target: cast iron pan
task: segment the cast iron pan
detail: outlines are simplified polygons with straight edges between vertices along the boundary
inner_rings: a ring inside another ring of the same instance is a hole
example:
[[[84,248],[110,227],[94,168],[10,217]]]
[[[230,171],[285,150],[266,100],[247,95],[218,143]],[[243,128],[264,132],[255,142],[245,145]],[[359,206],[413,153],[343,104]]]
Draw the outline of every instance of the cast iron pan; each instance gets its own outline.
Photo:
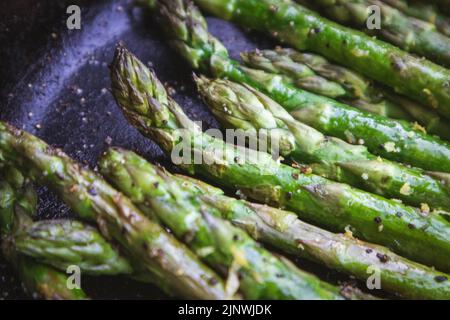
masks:
[[[109,144],[134,150],[154,163],[158,162],[175,171],[156,144],[142,136],[126,122],[111,96],[108,64],[111,62],[116,44],[121,41],[144,62],[155,69],[160,79],[176,91],[175,98],[193,120],[202,120],[204,129],[219,126],[200,100],[193,85],[191,70],[167,45],[149,13],[143,9],[134,7],[131,1],[64,1],[2,0],[0,6],[0,118],[35,134],[50,144],[61,148],[75,159],[95,167],[97,159]],[[83,278],[81,283],[93,298],[135,299],[140,298],[166,298],[158,289],[119,277]],[[251,49],[273,47],[272,43],[260,36],[246,33],[227,22],[208,17],[209,29],[228,47],[232,56],[238,58],[240,51]],[[70,217],[71,211],[45,188],[40,188],[39,218]],[[13,273],[0,258],[0,298],[12,299],[27,298]],[[81,7],[81,30],[68,30],[66,26],[66,7],[75,3]],[[341,278],[315,265],[299,261],[301,267],[313,271],[325,279],[334,282]]]

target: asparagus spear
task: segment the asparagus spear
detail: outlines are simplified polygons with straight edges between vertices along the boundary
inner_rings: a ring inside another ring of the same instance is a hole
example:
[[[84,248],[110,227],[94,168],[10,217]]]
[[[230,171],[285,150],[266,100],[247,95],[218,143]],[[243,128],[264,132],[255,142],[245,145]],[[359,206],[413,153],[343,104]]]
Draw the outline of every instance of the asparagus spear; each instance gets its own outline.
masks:
[[[202,264],[192,252],[178,241],[157,223],[148,219],[132,204],[130,200],[114,189],[100,177],[89,169],[81,167],[61,151],[53,149],[40,139],[4,123],[0,123],[0,149],[5,159],[26,171],[28,176],[52,189],[72,208],[79,217],[96,222],[104,236],[114,238],[138,270],[150,274],[154,283],[170,294],[175,294],[184,298],[211,299],[223,299],[228,298],[221,278],[206,266]]]
[[[283,55],[271,50],[257,50],[253,53],[247,52],[241,53],[241,58],[248,66],[264,70],[268,72],[286,75],[289,80],[299,87],[314,93],[336,99],[354,98],[356,93],[349,89],[339,83],[328,79],[322,74],[320,74],[313,69],[313,64],[300,63],[292,59],[287,55]],[[314,65],[318,65],[320,57],[309,55],[308,58],[314,59]],[[327,62],[323,61],[323,65]]]
[[[227,221],[211,215],[208,210],[170,178],[169,174],[162,169],[151,165],[143,159],[132,153],[124,153],[119,150],[109,149],[100,160],[99,166],[102,173],[120,190],[125,194],[144,212],[157,212],[157,217],[172,230],[177,237],[181,239],[209,264],[223,273],[228,272],[228,279],[238,278],[240,282],[233,285],[233,281],[228,281],[228,290],[234,290],[239,289],[246,299],[340,299],[338,288],[322,282],[313,276],[302,271],[265,250],[245,232],[233,226]],[[165,210],[154,210],[154,207],[165,207]]]
[[[82,289],[69,289],[67,285],[68,281],[68,276],[38,261],[19,254],[13,240],[14,235],[21,230],[27,227],[32,222],[29,216],[33,214],[36,208],[36,195],[31,186],[27,185],[22,176],[17,171],[12,168],[8,168],[8,175],[5,170],[3,176],[0,182],[0,217],[1,251],[8,262],[14,266],[26,292],[32,297],[46,299],[64,299],[71,300],[86,299],[87,297]]]
[[[306,53],[287,48],[276,47],[274,50],[258,50],[245,52],[241,53],[241,57],[245,64],[251,67],[264,70],[270,73],[283,74],[296,85],[309,91],[335,99],[364,99],[370,104],[374,104],[378,102],[380,94],[371,92],[372,88],[369,80],[346,68],[331,63],[319,55],[310,53]],[[334,84],[338,89],[330,90]]]
[[[161,169],[155,167],[133,152],[120,149],[112,149],[107,152],[102,163],[102,170],[120,189],[129,194],[130,198],[138,204],[142,204],[151,193],[152,185],[157,181],[159,186],[172,189],[174,183],[190,197],[197,200],[211,214],[229,220],[235,225],[245,230],[256,240],[264,242],[289,254],[316,262],[332,269],[352,275],[363,281],[367,281],[369,268],[380,270],[382,289],[406,298],[415,299],[450,299],[450,282],[443,279],[448,279],[448,275],[436,271],[431,268],[415,263],[394,254],[386,248],[366,243],[347,235],[334,234],[305,223],[299,220],[293,213],[225,196],[221,190],[198,180],[181,175],[175,176],[165,171],[161,174]]]
[[[258,201],[274,204],[291,209],[305,219],[332,230],[343,231],[349,224],[353,227],[356,235],[366,240],[384,245],[405,256],[444,271],[449,270],[449,260],[441,257],[450,257],[450,226],[445,219],[437,215],[424,216],[416,209],[352,188],[277,162],[267,153],[227,144],[221,140],[203,133],[199,127],[187,117],[179,106],[168,96],[163,86],[151,71],[123,47],[118,47],[111,69],[113,94],[128,120],[145,135],[151,138],[163,148],[172,157],[172,161],[191,173],[197,173],[226,187],[239,190],[243,194]]]
[[[17,169],[8,166],[4,169],[0,169],[6,177],[6,181],[2,181],[5,192],[1,193],[0,207],[7,207],[0,215],[0,233],[7,233],[9,244],[13,243],[15,252],[21,256],[31,257],[35,260],[65,272],[70,265],[78,265],[83,273],[94,275],[102,275],[125,274],[137,280],[145,282],[152,282],[147,273],[137,273],[132,270],[131,263],[124,258],[119,251],[108,242],[103,237],[95,228],[81,221],[64,219],[54,220],[33,221],[36,204],[36,194],[32,187],[18,188],[25,181],[22,175]],[[14,192],[21,193],[24,200],[20,200],[22,211],[26,208],[27,216],[22,214],[18,220],[19,226],[12,235],[12,223],[14,215],[11,204],[13,200],[18,201],[14,196]],[[15,190],[9,185],[13,182]]]
[[[446,210],[450,210],[450,186],[438,179],[432,178],[419,169],[412,168],[377,157],[368,152],[367,147],[349,144],[339,139],[325,136],[318,131],[297,121],[278,104],[263,94],[251,88],[222,79],[212,80],[204,77],[196,78],[199,91],[204,100],[218,120],[227,128],[247,130],[246,134],[256,141],[266,142],[276,150],[268,151],[274,154],[278,148],[281,155],[297,162],[310,164],[313,172],[329,179],[349,184],[355,187],[389,198],[400,199],[409,205],[420,206],[426,203],[435,208]],[[257,148],[261,144],[255,144]],[[411,191],[405,192],[405,188]]]
[[[428,170],[450,172],[450,145],[444,142],[427,135],[409,124],[370,114],[326,98],[312,94],[297,88],[280,76],[239,66],[237,62],[230,60],[224,49],[213,40],[207,30],[205,20],[199,11],[191,2],[183,0],[157,0],[158,19],[174,45],[194,68],[199,67],[202,71],[211,73],[216,77],[227,78],[236,82],[248,84],[267,94],[289,111],[293,113],[294,118],[328,135],[355,141],[363,140],[370,151],[387,159],[411,164]]]
[[[450,36],[450,18],[440,12],[439,8],[435,4],[425,3],[421,3],[420,1],[400,0],[383,0],[384,2],[408,15],[428,22],[434,24],[439,31],[447,36]]]
[[[66,220],[52,220],[48,221],[39,221],[34,223],[14,237],[16,248],[21,254],[35,258],[40,261],[61,270],[66,270],[69,265],[77,265],[85,273],[93,275],[104,275],[131,274],[133,270],[129,262],[119,254],[117,250],[110,245],[96,229],[80,221]]]
[[[429,110],[405,97],[396,94],[387,89],[377,86],[364,77],[346,68],[331,63],[319,55],[301,52],[291,49],[278,47],[274,50],[259,50],[241,53],[242,60],[249,66],[269,72],[283,75],[290,82],[303,89],[341,101],[362,110],[392,118],[418,122],[424,125],[427,132],[435,134],[450,141],[450,122],[443,119],[436,112]]]
[[[299,50],[308,50],[322,55],[329,59],[356,70],[368,77],[389,86],[397,92],[405,95],[437,111],[445,117],[450,118],[450,88],[449,83],[450,71],[442,67],[425,60],[417,58],[393,46],[358,32],[331,22],[319,16],[307,9],[291,1],[269,0],[195,0],[201,7],[219,17],[234,21],[253,29],[268,32],[278,39],[291,45]]]
[[[450,66],[450,38],[439,32],[436,28],[434,24],[406,15],[401,11],[391,6],[385,2],[377,0],[334,0],[330,2],[329,0],[298,0],[298,2],[311,6],[319,11],[329,18],[339,23],[355,27],[365,32],[370,35],[374,35],[405,50],[418,55],[427,57],[429,59],[445,66]],[[376,28],[369,28],[367,23],[369,16],[369,7],[376,5],[381,11],[381,16],[380,27]]]

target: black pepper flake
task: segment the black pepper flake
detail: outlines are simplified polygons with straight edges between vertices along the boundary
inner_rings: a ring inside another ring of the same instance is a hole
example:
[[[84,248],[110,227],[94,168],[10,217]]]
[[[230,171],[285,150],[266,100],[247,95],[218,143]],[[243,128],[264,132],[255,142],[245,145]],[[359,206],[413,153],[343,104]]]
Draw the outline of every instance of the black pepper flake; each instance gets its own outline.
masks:
[[[239,236],[236,234],[234,235],[233,236],[233,241],[238,241],[239,240]]]
[[[410,223],[409,222],[408,227],[411,229],[415,229],[416,227],[414,224]]]
[[[385,254],[378,253],[376,254],[377,258],[381,261],[379,262],[385,263],[389,260],[388,256]]]
[[[314,28],[314,33],[316,33],[317,34],[321,32],[321,30],[318,26],[317,28]]]
[[[377,224],[380,224],[382,221],[383,220],[379,217],[375,217],[374,220]]]
[[[278,273],[276,275],[277,278],[283,278],[284,276],[284,274]]]
[[[401,212],[397,212],[396,215],[396,216],[400,218],[400,216],[401,218],[403,214]]]
[[[154,185],[155,188],[157,189],[159,186],[159,182],[155,182]]]
[[[373,250],[369,248],[367,250],[366,248],[366,253],[369,254],[373,252]]]
[[[445,276],[441,276],[443,275],[439,276],[437,276],[433,279],[437,282],[440,283],[447,281],[449,279]]]
[[[287,192],[286,196],[289,201],[291,199],[293,194],[291,193],[293,192]]]
[[[299,178],[299,174],[297,173],[292,173],[292,178],[296,180],[300,179]]]
[[[218,284],[218,280],[216,278],[212,277],[208,280],[208,282],[210,285],[214,285]]]

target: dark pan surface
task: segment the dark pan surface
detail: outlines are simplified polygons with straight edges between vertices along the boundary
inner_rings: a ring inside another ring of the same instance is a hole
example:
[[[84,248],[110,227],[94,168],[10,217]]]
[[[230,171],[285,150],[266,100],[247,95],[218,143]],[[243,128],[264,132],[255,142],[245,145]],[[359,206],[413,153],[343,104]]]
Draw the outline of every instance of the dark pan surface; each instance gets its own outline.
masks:
[[[144,138],[126,122],[109,92],[110,83],[108,65],[111,61],[116,43],[121,41],[144,62],[154,67],[160,79],[176,91],[175,98],[193,119],[202,120],[204,129],[219,126],[199,99],[193,84],[191,70],[166,44],[150,15],[140,8],[133,7],[130,1],[58,1],[2,0],[0,6],[0,118],[35,134],[54,146],[60,147],[72,157],[93,167],[102,151],[110,144],[125,147],[136,151],[152,161],[162,163],[173,170],[159,148],[152,142]],[[150,286],[115,277],[115,278],[83,279],[83,283],[94,298],[165,298],[160,291]],[[227,22],[209,18],[208,22],[212,33],[222,40],[236,59],[242,50],[273,46],[255,35],[245,33]],[[71,215],[70,210],[53,195],[40,188],[39,218],[67,217]],[[26,298],[13,274],[0,258],[0,299]],[[65,21],[68,16],[65,12],[68,4],[78,4],[82,10],[82,30],[67,31]],[[324,272],[320,267],[301,264],[305,267],[320,273],[326,279],[336,279],[335,275]]]

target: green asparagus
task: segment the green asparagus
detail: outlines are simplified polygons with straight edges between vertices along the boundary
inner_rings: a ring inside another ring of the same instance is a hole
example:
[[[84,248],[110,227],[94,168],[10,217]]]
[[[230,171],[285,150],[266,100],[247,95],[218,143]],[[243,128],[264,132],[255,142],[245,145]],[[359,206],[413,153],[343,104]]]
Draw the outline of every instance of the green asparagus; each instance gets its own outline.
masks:
[[[339,290],[298,269],[294,266],[273,255],[263,248],[245,232],[233,226],[227,221],[211,215],[208,209],[200,205],[197,200],[182,190],[178,183],[171,181],[169,174],[162,169],[151,165],[143,159],[132,153],[125,154],[118,150],[110,149],[104,155],[100,161],[99,166],[101,171],[116,187],[127,195],[144,212],[158,212],[158,218],[171,229],[178,238],[182,239],[201,257],[212,266],[223,273],[228,273],[227,289],[233,291],[239,288],[245,299],[340,299]],[[160,207],[165,207],[165,210],[154,210],[153,206]],[[238,283],[234,283],[235,279],[239,279]]]
[[[19,254],[13,240],[14,235],[27,227],[32,221],[30,215],[34,214],[37,198],[34,190],[25,181],[19,172],[12,168],[0,169],[3,174],[0,181],[0,217],[1,251],[6,259],[16,270],[25,290],[31,297],[45,299],[63,299],[71,300],[86,299],[87,297],[82,289],[69,289],[67,285],[68,283],[68,276],[64,273],[56,270],[38,261]]]
[[[267,150],[273,154],[278,152],[283,156],[299,163],[311,164],[312,172],[329,179],[349,184],[355,187],[390,198],[401,199],[404,203],[415,206],[428,205],[434,208],[450,211],[450,186],[440,179],[435,179],[427,175],[420,169],[410,168],[406,166],[377,157],[368,152],[366,146],[349,144],[339,139],[325,136],[318,131],[297,121],[278,104],[263,94],[251,88],[222,79],[211,80],[204,77],[196,78],[199,91],[204,100],[218,120],[227,128],[241,129],[254,141],[253,145],[258,148],[262,143],[266,143],[275,150]]]
[[[387,117],[412,121],[416,121],[425,126],[426,131],[437,135],[450,141],[450,122],[441,118],[439,114],[391,91],[375,84],[366,78],[348,69],[329,62],[324,58],[316,54],[300,52],[292,49],[278,47],[274,50],[256,50],[252,52],[245,52],[241,54],[243,61],[249,66],[272,73],[281,74],[293,84],[303,89],[338,100],[362,110]]]
[[[426,21],[430,23],[434,24],[439,31],[447,36],[450,36],[450,17],[447,16],[441,13],[439,9],[436,5],[428,3],[421,3],[420,1],[402,0],[382,0],[385,2],[401,11],[407,15]]]
[[[174,176],[164,170],[162,180],[160,176],[161,169],[156,168],[133,152],[120,149],[108,150],[101,170],[114,181],[116,185],[138,203],[143,203],[146,194],[150,195],[153,181],[158,180],[159,186],[166,185],[172,189],[174,183],[192,198],[200,202],[203,207],[207,206],[209,213],[231,221],[235,225],[245,230],[256,240],[261,241],[292,255],[313,261],[335,270],[352,275],[363,281],[369,277],[368,270],[380,270],[382,289],[405,298],[416,299],[450,299],[450,282],[442,279],[449,279],[447,275],[400,257],[383,247],[365,243],[350,236],[331,233],[300,221],[293,213],[224,196],[222,191],[203,182],[184,176]]]
[[[100,177],[89,169],[81,167],[60,150],[54,149],[38,138],[4,123],[0,122],[0,149],[6,161],[20,167],[32,179],[47,186],[54,191],[68,204],[79,217],[96,222],[103,235],[107,238],[114,238],[120,245],[139,273],[144,272],[152,276],[152,281],[168,293],[185,298],[208,299],[223,299],[230,298],[226,293],[223,281],[217,274],[199,261],[195,254],[179,242],[162,227],[157,223],[147,218],[123,195],[115,190]]]
[[[307,0],[296,0],[300,3],[310,6],[323,14],[332,20],[345,25],[349,25],[361,30],[372,36],[376,36],[401,48],[407,51],[429,59],[445,66],[450,66],[450,38],[439,32],[436,28],[434,24],[406,15],[401,11],[383,1],[375,0]],[[380,9],[380,24],[369,27],[370,20],[370,14],[372,14],[369,9],[372,5]]]
[[[450,270],[450,259],[442,257],[450,257],[450,225],[443,217],[433,214],[425,216],[413,208],[326,179],[277,162],[267,153],[225,143],[220,139],[204,134],[198,126],[186,116],[180,107],[168,96],[163,86],[151,71],[123,47],[118,47],[111,69],[112,85],[113,94],[128,120],[144,134],[158,143],[165,152],[171,156],[172,161],[192,174],[196,173],[228,188],[235,189],[255,200],[288,208],[294,211],[306,220],[333,230],[341,231],[350,225],[357,236],[369,241],[385,245],[402,255],[444,271]]]
[[[373,38],[354,30],[338,25],[323,18],[303,7],[290,1],[272,0],[195,0],[202,8],[219,17],[234,21],[253,29],[268,32],[273,36],[281,41],[289,44],[302,51],[307,50],[320,54],[329,59],[351,68],[378,82],[388,85],[397,92],[405,95],[437,111],[445,117],[450,118],[450,87],[449,82],[450,74],[449,70],[425,60],[417,58],[391,45]]]
[[[450,172],[450,144],[439,140],[425,134],[410,124],[367,113],[327,98],[313,94],[295,87],[280,76],[239,66],[237,62],[230,60],[224,48],[217,43],[208,32],[204,18],[198,10],[191,2],[183,0],[158,0],[156,9],[158,18],[165,29],[170,40],[174,45],[194,68],[201,66],[200,70],[211,73],[216,77],[227,78],[236,82],[248,84],[267,94],[289,111],[293,113],[294,118],[328,135],[346,139],[350,142],[363,140],[370,151],[387,159],[411,164],[432,171]]]
[[[14,239],[17,251],[24,255],[33,257],[60,270],[66,270],[69,265],[77,265],[84,273],[94,275],[104,275],[131,274],[133,270],[128,261],[117,252],[99,233],[96,229],[85,224],[79,221],[65,220],[52,220],[48,221],[40,221],[36,222],[23,231],[17,234]]]

